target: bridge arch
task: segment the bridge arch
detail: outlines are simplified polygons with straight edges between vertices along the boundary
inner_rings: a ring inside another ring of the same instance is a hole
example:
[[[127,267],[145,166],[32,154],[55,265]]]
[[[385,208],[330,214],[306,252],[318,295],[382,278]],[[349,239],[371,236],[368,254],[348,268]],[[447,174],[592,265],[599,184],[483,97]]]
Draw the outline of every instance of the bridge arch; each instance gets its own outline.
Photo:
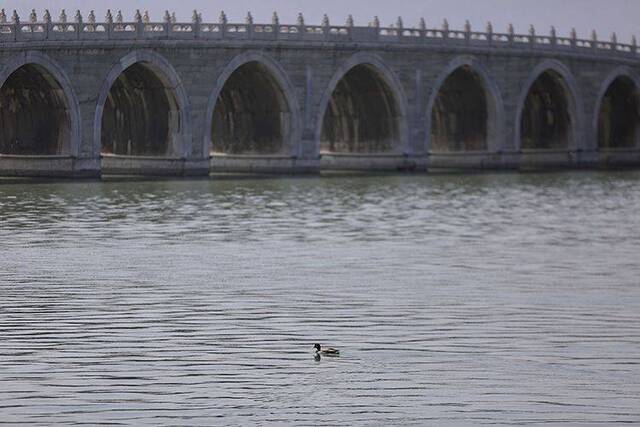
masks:
[[[13,103],[13,108],[4,108],[0,116],[0,154],[39,155],[68,155],[76,158],[79,153],[81,137],[81,118],[78,100],[69,78],[63,68],[45,54],[35,51],[26,51],[11,58],[0,70],[0,104],[7,102]],[[18,97],[15,92],[18,87],[22,89],[22,95]],[[28,140],[27,144],[20,147],[20,140]]]
[[[320,153],[324,146],[331,145],[331,141],[322,141],[329,137],[328,133],[335,127],[341,132],[344,140],[341,145],[347,149],[328,150],[334,152],[344,152],[408,154],[412,151],[409,144],[408,109],[408,102],[401,83],[393,70],[377,55],[364,52],[355,54],[342,64],[334,74],[321,99],[317,116],[315,134],[316,152]],[[361,132],[366,140],[368,133],[381,135],[385,138],[371,144],[366,141],[359,141]],[[383,105],[382,110],[374,110],[377,105]],[[329,109],[333,110],[334,116],[328,116]],[[376,128],[371,131],[371,123],[376,123]],[[364,115],[364,127],[360,122]],[[353,91],[350,87],[361,86]],[[354,115],[349,123],[349,115]]]
[[[640,77],[628,67],[622,66],[612,71],[603,82],[599,90],[594,108],[594,115],[592,121],[592,132],[595,137],[596,146],[600,149],[605,148],[630,148],[637,147],[640,142]]]
[[[495,81],[480,61],[476,57],[464,55],[456,58],[450,62],[437,78],[427,104],[426,115],[426,151],[435,151],[436,145],[448,145],[441,151],[457,151],[451,145],[451,139],[456,136],[461,140],[458,148],[465,148],[469,146],[474,150],[495,152],[504,149],[505,117],[505,111],[504,102],[500,91]],[[480,119],[465,123],[464,117],[460,120],[459,115],[465,116],[463,110],[466,108],[475,111],[482,109]],[[448,94],[456,85],[468,86],[466,91],[457,100],[455,94]],[[442,120],[442,116],[448,114],[454,114],[456,123],[443,123],[436,119]],[[433,140],[440,133],[440,144]]]
[[[128,53],[111,68],[104,81],[99,93],[94,120],[94,155],[104,152],[108,154],[181,158],[188,157],[191,150],[191,110],[186,91],[176,71],[164,57],[152,51],[140,50]]]
[[[517,152],[523,149],[562,149],[571,150],[584,148],[581,132],[583,121],[583,114],[581,98],[577,83],[571,71],[562,62],[555,60],[543,60],[530,74],[522,88],[516,104],[515,137],[514,146]]]
[[[205,123],[204,146],[204,153],[217,152],[233,154],[244,154],[283,155],[300,156],[301,150],[302,127],[299,104],[294,87],[285,71],[278,62],[263,52],[246,52],[233,58],[220,73],[208,101]],[[226,121],[224,115],[231,119]],[[244,85],[248,81],[250,85]]]

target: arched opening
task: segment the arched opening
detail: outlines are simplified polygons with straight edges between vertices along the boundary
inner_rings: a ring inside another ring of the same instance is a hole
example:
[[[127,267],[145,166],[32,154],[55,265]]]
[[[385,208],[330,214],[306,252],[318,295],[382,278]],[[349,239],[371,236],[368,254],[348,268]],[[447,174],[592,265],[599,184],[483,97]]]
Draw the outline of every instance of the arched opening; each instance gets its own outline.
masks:
[[[174,143],[181,126],[178,106],[171,86],[147,65],[143,63],[136,63],[123,71],[110,88],[104,107],[101,126],[101,147],[102,154],[133,156],[164,156],[172,153]]]
[[[431,114],[431,151],[441,152],[456,151],[483,151],[487,149],[489,106],[481,77],[468,66],[461,66],[449,75],[442,85],[435,100]]]
[[[638,137],[638,128],[640,124],[640,103],[638,97],[638,91],[636,86],[631,78],[624,76],[620,76],[614,80],[608,88],[601,103],[598,124],[598,144],[599,148],[620,148],[633,147],[636,145]]]
[[[521,118],[521,145],[523,149],[567,149],[571,138],[571,120],[569,100],[565,84],[561,76],[554,71],[549,70],[541,74],[532,85],[525,100]]]
[[[282,88],[273,75],[265,65],[257,61],[250,61],[237,68],[226,81],[219,95],[214,108],[211,132],[211,149],[213,154],[252,154],[265,155],[281,153],[289,142],[292,124],[291,111]]]
[[[35,64],[26,64],[17,69],[8,77],[0,90],[0,154],[17,155],[58,155],[69,149],[71,134],[71,123],[69,107],[63,89],[57,80],[44,68]]]
[[[401,115],[393,91],[387,82],[375,70],[372,66],[362,64],[354,67],[345,74],[336,86],[324,114],[321,136],[321,151],[331,153],[383,153],[393,151],[400,140],[400,123]]]

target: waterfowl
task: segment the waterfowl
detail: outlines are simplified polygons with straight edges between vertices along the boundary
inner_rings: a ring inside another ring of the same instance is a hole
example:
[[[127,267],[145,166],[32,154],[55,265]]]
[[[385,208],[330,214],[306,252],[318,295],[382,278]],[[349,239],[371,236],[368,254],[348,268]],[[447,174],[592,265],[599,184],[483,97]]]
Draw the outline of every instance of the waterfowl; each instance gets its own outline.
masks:
[[[315,344],[314,348],[316,352],[316,355],[329,356],[339,356],[341,352],[337,349],[333,348],[322,348],[320,344]]]

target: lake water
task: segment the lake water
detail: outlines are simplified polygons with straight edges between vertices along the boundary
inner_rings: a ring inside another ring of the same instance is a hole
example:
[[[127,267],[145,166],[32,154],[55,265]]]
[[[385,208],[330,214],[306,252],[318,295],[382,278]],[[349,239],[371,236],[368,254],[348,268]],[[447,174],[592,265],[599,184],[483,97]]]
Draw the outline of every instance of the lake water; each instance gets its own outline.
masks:
[[[243,425],[252,424],[343,425],[575,424],[640,423],[640,172],[300,178],[296,179],[114,182],[0,183],[0,423],[33,425]],[[316,342],[341,348],[341,358],[315,361],[311,346]]]

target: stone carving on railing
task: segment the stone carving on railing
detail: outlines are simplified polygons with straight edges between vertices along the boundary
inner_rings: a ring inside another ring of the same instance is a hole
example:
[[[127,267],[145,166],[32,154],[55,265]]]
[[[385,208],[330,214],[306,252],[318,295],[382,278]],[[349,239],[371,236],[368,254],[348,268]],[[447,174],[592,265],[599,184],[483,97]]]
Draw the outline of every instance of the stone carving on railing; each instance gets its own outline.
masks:
[[[442,29],[442,37],[446,39],[449,38],[449,32],[450,32],[448,20],[446,18],[443,20]]]
[[[529,41],[531,44],[535,44],[536,42],[536,32],[535,28],[533,24],[531,24],[529,28]]]
[[[515,39],[515,29],[512,23],[511,22],[508,26],[507,33],[508,34],[507,37],[508,41],[510,44],[514,43]]]
[[[323,17],[322,22],[322,26],[326,28],[330,27],[330,22],[329,18],[327,14],[324,14]]]
[[[154,38],[160,36],[164,38],[195,39],[256,38],[262,40],[280,39],[289,40],[367,41],[384,41],[402,43],[449,43],[467,46],[479,46],[483,44],[493,46],[505,45],[514,48],[527,44],[534,49],[580,49],[584,52],[591,48],[594,53],[608,51],[619,55],[638,54],[637,38],[632,36],[630,44],[621,44],[615,31],[608,40],[599,41],[595,29],[588,39],[579,39],[576,30],[572,29],[568,37],[559,37],[556,28],[552,26],[548,35],[537,34],[534,25],[530,26],[527,34],[516,34],[513,25],[509,24],[506,33],[496,33],[491,22],[487,23],[484,31],[473,31],[470,21],[466,21],[462,30],[450,30],[448,20],[444,19],[440,28],[428,28],[424,18],[420,18],[418,27],[406,27],[401,16],[389,27],[381,27],[379,19],[376,15],[367,27],[356,27],[353,16],[349,14],[344,26],[332,26],[328,16],[324,14],[320,25],[308,25],[300,12],[294,25],[282,24],[277,12],[273,13],[270,24],[255,23],[250,11],[242,23],[229,23],[223,10],[216,23],[206,23],[199,12],[193,11],[191,22],[177,23],[175,12],[165,11],[161,22],[154,22],[148,11],[136,10],[132,21],[126,23],[120,10],[113,16],[111,10],[107,10],[104,22],[97,22],[94,10],[89,11],[85,22],[79,9],[75,14],[73,22],[69,22],[65,10],[61,10],[57,21],[53,21],[47,9],[39,22],[36,10],[31,10],[27,22],[21,22],[18,12],[14,10],[9,21],[5,9],[0,9],[0,44],[16,41],[45,40],[68,40],[75,39],[98,40],[114,38],[118,40]]]

